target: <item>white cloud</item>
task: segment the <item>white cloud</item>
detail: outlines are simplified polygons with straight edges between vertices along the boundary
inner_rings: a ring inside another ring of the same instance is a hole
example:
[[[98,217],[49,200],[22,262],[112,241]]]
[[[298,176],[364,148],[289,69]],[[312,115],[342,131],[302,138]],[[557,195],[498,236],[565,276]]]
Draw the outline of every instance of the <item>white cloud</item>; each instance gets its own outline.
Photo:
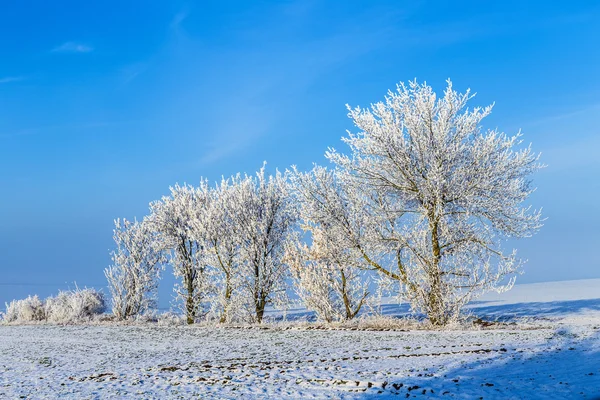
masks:
[[[93,51],[93,47],[85,44],[70,41],[65,43],[51,50],[51,52],[64,53],[87,53]]]
[[[236,111],[236,118],[217,118],[218,125],[215,126],[216,135],[206,143],[204,153],[199,160],[201,165],[207,165],[221,160],[231,156],[250,146],[266,134],[274,121],[267,108],[256,105],[250,105],[254,99],[247,94],[241,94],[239,99],[240,103],[234,107]],[[232,105],[228,105],[227,107],[217,112],[217,115],[227,115]]]
[[[21,81],[25,79],[24,77],[20,76],[8,76],[10,77],[6,77],[0,78],[0,84],[3,84],[8,83]]]

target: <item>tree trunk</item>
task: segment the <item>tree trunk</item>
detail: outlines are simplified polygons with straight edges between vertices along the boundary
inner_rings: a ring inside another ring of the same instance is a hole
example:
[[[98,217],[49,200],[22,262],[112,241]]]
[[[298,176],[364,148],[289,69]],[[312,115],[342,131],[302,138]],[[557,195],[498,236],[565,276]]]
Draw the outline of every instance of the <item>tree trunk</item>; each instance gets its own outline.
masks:
[[[191,276],[188,276],[187,283],[187,292],[186,305],[187,323],[192,324],[195,322],[196,310],[194,299],[194,293],[193,280]]]
[[[342,285],[342,296],[345,308],[345,312],[346,314],[344,319],[349,320],[353,318],[355,314],[352,312],[351,308],[350,299],[348,298],[346,284],[347,286],[347,282],[345,274],[343,269],[340,269]]]
[[[194,253],[193,243],[189,241],[183,236],[179,245],[180,256],[183,263],[184,273],[184,284],[186,287],[187,294],[186,299],[186,316],[188,324],[192,324],[195,322],[196,312],[196,305],[194,299],[194,294],[195,290],[194,285],[195,272],[193,268],[193,251]]]
[[[262,295],[259,300],[256,304],[256,318],[258,323],[262,323],[263,318],[266,304],[266,299]]]
[[[430,274],[430,290],[428,294],[427,301],[427,311],[428,317],[430,321],[433,325],[440,326],[445,325],[447,322],[446,314],[444,308],[441,290],[441,286],[439,274]]]
[[[433,325],[440,326],[447,323],[443,302],[443,298],[441,276],[439,265],[441,257],[441,250],[439,242],[439,222],[435,214],[431,213],[429,215],[431,235],[431,240],[433,257],[432,264],[428,272],[429,277],[430,289],[426,300],[427,304],[427,312],[429,320]]]
[[[228,313],[229,309],[230,301],[232,294],[232,290],[231,285],[230,278],[229,274],[226,274],[225,291],[225,302],[222,315],[221,315],[219,323],[225,323],[227,320]]]

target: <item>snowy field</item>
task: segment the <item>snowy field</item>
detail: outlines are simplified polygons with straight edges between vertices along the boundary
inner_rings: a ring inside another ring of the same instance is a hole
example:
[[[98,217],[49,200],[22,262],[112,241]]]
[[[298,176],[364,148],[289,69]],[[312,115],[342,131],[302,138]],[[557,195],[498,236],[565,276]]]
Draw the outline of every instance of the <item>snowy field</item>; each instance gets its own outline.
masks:
[[[498,296],[489,296],[472,305],[476,314],[505,323],[482,330],[402,331],[318,330],[313,329],[168,327],[154,325],[118,326],[0,326],[0,398],[69,398],[76,399],[111,398],[303,398],[411,398],[536,399],[600,398],[600,279],[515,286],[514,291]],[[401,314],[404,308],[390,305],[383,310],[390,314]]]

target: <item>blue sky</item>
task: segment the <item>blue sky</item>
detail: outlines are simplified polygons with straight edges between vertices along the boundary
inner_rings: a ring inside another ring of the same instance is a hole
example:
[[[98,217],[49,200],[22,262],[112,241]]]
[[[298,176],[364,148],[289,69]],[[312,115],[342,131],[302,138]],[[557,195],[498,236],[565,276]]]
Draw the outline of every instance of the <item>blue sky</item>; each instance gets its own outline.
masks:
[[[597,1],[545,2],[540,1],[470,2],[402,2],[234,1],[226,2],[138,1],[68,2],[25,1],[5,3],[0,18],[0,240],[0,303],[35,292],[45,297],[69,286],[104,286],[103,270],[109,263],[113,218],[144,216],[149,202],[167,193],[169,185],[179,182],[197,183],[202,175],[212,180],[238,172],[253,172],[267,159],[269,168],[310,167],[313,162],[323,163],[326,147],[345,148],[339,140],[351,126],[344,104],[366,106],[381,99],[398,82],[416,78],[442,90],[448,76],[460,92],[469,87],[478,93],[472,105],[497,104],[484,126],[515,134],[520,129],[549,166],[534,178],[538,189],[531,202],[544,208],[548,220],[540,235],[514,244],[529,261],[519,283],[600,277],[600,208],[596,200],[600,194],[600,51],[600,6]],[[168,299],[170,280],[161,288],[163,306]]]

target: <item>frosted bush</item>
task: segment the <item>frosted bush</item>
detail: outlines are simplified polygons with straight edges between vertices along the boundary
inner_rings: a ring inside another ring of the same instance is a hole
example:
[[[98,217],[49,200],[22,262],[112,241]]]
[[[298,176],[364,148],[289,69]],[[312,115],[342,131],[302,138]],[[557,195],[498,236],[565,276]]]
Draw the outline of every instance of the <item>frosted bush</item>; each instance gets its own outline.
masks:
[[[181,315],[171,312],[164,312],[166,313],[161,313],[156,316],[157,321],[158,325],[165,326],[178,326],[186,324],[187,320],[185,316]]]
[[[88,320],[95,316],[104,312],[106,308],[104,294],[94,289],[89,289],[77,289],[73,291],[62,291],[55,297],[49,297],[46,301],[45,310],[47,321],[59,323],[74,322],[82,320]]]
[[[4,322],[16,322],[20,323],[25,322],[43,321],[45,318],[45,314],[44,305],[37,295],[33,296],[29,296],[25,299],[19,300],[14,300],[7,304],[6,305],[6,312],[3,319]]]

